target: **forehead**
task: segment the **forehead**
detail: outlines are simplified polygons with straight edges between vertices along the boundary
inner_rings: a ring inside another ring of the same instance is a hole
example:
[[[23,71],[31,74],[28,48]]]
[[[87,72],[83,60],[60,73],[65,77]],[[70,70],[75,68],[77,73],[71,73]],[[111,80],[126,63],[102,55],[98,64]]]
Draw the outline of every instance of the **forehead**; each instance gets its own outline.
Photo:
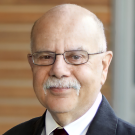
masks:
[[[62,19],[61,18],[55,21],[52,19],[45,19],[38,23],[34,29],[34,32],[32,40],[33,42],[33,51],[56,51],[59,49],[64,49],[64,51],[70,50],[74,50],[79,49],[86,50],[86,49],[90,51],[90,50],[95,51],[97,50],[97,46],[96,33],[97,29],[92,20],[91,23],[88,23],[88,17],[83,17],[83,18],[71,21],[67,20],[66,22]]]

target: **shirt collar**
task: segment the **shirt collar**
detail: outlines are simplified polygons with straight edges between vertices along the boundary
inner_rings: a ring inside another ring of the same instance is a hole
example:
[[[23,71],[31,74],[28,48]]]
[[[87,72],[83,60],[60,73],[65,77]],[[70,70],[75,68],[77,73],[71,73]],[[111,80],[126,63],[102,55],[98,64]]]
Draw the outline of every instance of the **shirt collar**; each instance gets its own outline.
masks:
[[[49,111],[47,111],[46,114],[45,122],[46,124],[45,123],[46,127],[46,135],[50,135],[50,133],[54,130],[59,127],[59,128],[63,128],[61,126],[57,124],[51,115]]]
[[[77,134],[78,135],[82,134],[90,124],[93,119],[95,115],[102,100],[102,95],[103,94],[99,93],[93,105],[92,106],[85,114],[75,121],[65,126],[64,129],[66,130],[68,134],[73,135]],[[46,124],[45,123],[46,127],[46,135],[48,135],[54,130],[57,128],[64,128],[57,124],[51,115],[49,111],[47,111],[45,120]]]

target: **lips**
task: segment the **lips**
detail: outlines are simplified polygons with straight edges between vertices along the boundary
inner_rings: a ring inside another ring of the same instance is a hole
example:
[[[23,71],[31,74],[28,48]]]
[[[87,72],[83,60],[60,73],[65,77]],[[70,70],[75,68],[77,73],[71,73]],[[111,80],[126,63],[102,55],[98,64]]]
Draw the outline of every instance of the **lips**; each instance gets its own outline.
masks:
[[[64,88],[58,87],[53,87],[49,88],[49,90],[52,94],[57,95],[64,95],[68,93],[69,93],[70,89],[71,88],[66,88],[62,87]]]

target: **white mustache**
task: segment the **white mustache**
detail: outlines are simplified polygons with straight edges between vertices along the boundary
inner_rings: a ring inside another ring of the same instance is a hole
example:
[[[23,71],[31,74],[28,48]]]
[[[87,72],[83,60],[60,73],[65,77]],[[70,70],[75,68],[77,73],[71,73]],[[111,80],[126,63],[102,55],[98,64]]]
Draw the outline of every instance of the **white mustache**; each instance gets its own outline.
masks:
[[[56,79],[58,78],[53,77],[49,77],[45,83],[43,84],[43,88],[45,92],[46,95],[46,90],[52,88],[52,87],[59,88],[72,88],[76,90],[77,91],[77,95],[79,95],[79,93],[81,86],[80,84],[76,79],[70,80],[66,78]]]

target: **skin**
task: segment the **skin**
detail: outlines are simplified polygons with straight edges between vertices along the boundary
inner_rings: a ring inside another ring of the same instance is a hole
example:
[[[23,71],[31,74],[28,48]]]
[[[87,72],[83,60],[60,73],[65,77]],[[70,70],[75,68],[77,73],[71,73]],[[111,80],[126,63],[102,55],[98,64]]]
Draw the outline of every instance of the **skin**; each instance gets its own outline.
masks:
[[[33,84],[34,90],[38,99],[43,106],[48,109],[52,116],[59,125],[64,126],[74,121],[83,115],[92,106],[96,99],[99,93],[102,86],[105,82],[107,76],[108,68],[112,58],[112,53],[113,52],[109,51],[104,53],[92,56],[91,55],[88,62],[84,64],[78,66],[67,64],[64,60],[63,55],[58,55],[54,64],[49,66],[38,66],[33,64],[32,59],[28,54],[28,60],[30,64],[32,70],[33,76]],[[32,53],[40,51],[50,51],[58,53],[64,53],[65,51],[81,49],[81,50],[85,50],[89,53],[94,53],[99,52],[98,44],[97,40],[98,31],[96,23],[92,17],[94,15],[85,9],[75,5],[66,4],[68,5],[59,6],[49,11],[37,21],[34,27],[32,34]],[[80,93],[78,97],[74,89],[58,88],[48,89],[46,95],[45,94],[43,89],[43,85],[50,76],[55,77],[59,79],[64,78],[71,79],[76,79],[80,82],[81,86]]]

